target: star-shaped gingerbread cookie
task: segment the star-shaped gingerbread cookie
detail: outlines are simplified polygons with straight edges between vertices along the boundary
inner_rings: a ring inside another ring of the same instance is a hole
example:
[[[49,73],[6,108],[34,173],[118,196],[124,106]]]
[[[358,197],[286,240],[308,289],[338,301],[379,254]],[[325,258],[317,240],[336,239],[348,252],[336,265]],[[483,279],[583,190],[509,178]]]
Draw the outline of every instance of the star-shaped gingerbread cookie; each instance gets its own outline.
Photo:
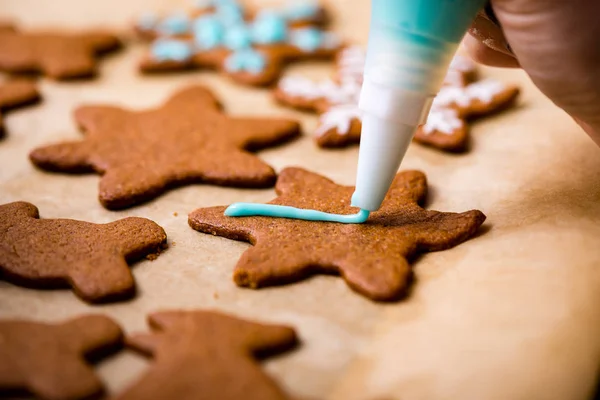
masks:
[[[229,0],[203,2],[188,13],[178,12],[161,17],[150,13],[145,14],[138,22],[136,29],[145,38],[154,38],[149,50],[139,66],[142,72],[161,72],[197,68],[208,68],[220,71],[239,83],[256,86],[266,86],[275,82],[286,65],[299,60],[331,59],[341,47],[341,40],[333,32],[322,29],[328,19],[324,8],[316,2],[303,2],[281,9],[269,7],[251,10],[244,1]]]
[[[2,25],[0,29],[0,70],[12,73],[24,73],[37,72],[58,80],[88,77],[93,76],[96,71],[97,56],[118,49],[120,45],[120,41],[114,34],[98,31],[93,31],[78,33],[70,33],[54,31],[26,32],[21,31],[9,25]]]
[[[123,338],[121,328],[108,317],[97,315],[91,315],[76,318],[60,324],[51,324],[21,320],[0,320],[0,393],[19,394],[26,392],[40,399],[59,400],[73,400],[94,398],[103,393],[103,385],[85,357],[98,358],[109,354],[120,347]]]
[[[15,108],[31,104],[39,101],[40,95],[36,87],[35,83],[25,80],[10,80],[0,84],[0,137],[4,136],[5,132],[2,117],[2,113]]]
[[[131,217],[106,224],[95,224],[81,221],[65,219],[39,219],[38,209],[33,205],[24,201],[0,205],[0,278],[25,286],[45,288],[71,286],[78,296],[87,302],[102,302],[129,297],[134,293],[135,285],[128,263],[148,255],[156,255],[166,244],[166,235],[163,229],[155,223],[147,219]]]
[[[147,111],[135,112],[109,106],[90,106],[78,108],[75,112],[75,119],[88,136],[82,141],[62,143],[34,150],[30,156],[34,164],[43,169],[54,171],[77,173],[94,171],[103,175],[100,182],[99,195],[100,202],[108,209],[124,208],[155,198],[169,188],[192,183],[208,183],[225,186],[244,187],[270,187],[275,183],[276,175],[274,169],[249,152],[276,145],[298,136],[300,132],[299,124],[295,121],[284,119],[231,117],[224,114],[216,98],[205,87],[193,86],[180,91],[168,100],[163,107]]]
[[[291,349],[296,345],[297,339],[293,329],[285,326],[263,324],[247,321],[223,314],[206,311],[166,311],[152,314],[148,319],[153,333],[136,335],[127,339],[128,345],[148,355],[153,356],[154,360],[146,374],[136,383],[115,399],[120,400],[172,399],[185,400],[236,400],[240,399],[253,400],[282,400],[290,398],[259,367],[256,359]]]
[[[419,205],[426,198],[427,184],[425,175],[417,170],[398,173],[379,211],[373,212],[365,224],[346,224],[260,217],[224,217],[225,207],[200,208],[189,215],[189,225],[196,230],[236,240],[248,241],[254,245],[243,254],[235,268],[234,279],[237,285],[256,288],[296,281],[315,273],[337,273],[355,290],[374,300],[389,301],[399,298],[410,283],[411,271],[408,260],[416,253],[448,249],[472,237],[486,218],[484,214],[476,210],[459,213],[450,213],[426,210]],[[278,197],[270,203],[339,214],[351,214],[357,211],[349,206],[354,187],[341,186],[322,176],[299,168],[287,168],[281,172],[276,187]]]

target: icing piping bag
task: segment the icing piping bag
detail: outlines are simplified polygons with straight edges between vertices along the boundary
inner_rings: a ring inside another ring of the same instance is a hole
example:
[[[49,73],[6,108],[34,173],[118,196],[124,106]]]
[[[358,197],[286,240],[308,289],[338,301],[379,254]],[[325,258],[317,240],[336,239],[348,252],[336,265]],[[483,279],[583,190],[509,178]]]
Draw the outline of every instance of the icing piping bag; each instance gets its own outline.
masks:
[[[379,210],[417,128],[426,119],[434,97],[441,87],[445,74],[462,38],[476,14],[485,4],[485,0],[371,0],[372,12],[364,79],[358,107],[363,114],[356,186],[352,199],[352,206],[371,211]]]

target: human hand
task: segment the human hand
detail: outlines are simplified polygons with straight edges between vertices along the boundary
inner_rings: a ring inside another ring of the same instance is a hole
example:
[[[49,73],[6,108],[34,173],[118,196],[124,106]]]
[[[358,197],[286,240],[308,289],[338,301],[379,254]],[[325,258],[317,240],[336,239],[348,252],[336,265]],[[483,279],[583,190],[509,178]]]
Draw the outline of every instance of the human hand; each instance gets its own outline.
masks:
[[[600,2],[595,0],[491,0],[491,5],[499,25],[494,22],[494,17],[482,12],[477,17],[464,41],[465,46],[475,60],[487,65],[502,67],[522,67],[531,78],[535,85],[557,105],[571,115],[596,143],[600,146],[600,24],[597,20],[600,13]]]

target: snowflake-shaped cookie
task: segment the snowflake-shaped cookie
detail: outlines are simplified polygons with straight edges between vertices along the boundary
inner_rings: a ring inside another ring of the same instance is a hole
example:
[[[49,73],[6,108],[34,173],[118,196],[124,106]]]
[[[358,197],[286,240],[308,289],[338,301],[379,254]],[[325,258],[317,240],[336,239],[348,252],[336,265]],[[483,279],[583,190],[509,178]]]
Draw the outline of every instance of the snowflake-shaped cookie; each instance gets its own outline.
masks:
[[[283,77],[274,92],[275,97],[280,103],[299,109],[317,112],[321,116],[315,135],[316,143],[322,147],[340,147],[359,143],[362,124],[358,102],[362,83],[365,60],[365,54],[362,48],[354,46],[343,49],[338,56],[334,78],[320,82],[315,82],[303,77],[295,76]],[[426,123],[418,129],[414,140],[420,143],[438,148],[445,151],[455,152],[464,151],[468,143],[468,120],[474,117],[487,115],[504,108],[513,103],[519,92],[517,87],[490,79],[475,81],[476,71],[474,63],[464,56],[456,55],[451,63],[442,88],[435,99]]]

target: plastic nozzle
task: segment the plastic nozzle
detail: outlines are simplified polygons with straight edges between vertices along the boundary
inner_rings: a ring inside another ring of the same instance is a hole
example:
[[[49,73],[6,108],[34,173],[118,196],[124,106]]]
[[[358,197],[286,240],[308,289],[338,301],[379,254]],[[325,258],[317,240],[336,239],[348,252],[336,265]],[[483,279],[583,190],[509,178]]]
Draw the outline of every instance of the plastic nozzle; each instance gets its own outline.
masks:
[[[357,176],[356,189],[352,197],[352,206],[371,211],[379,209],[386,195],[415,132],[416,126],[411,126],[398,123],[392,123],[388,120],[380,118],[374,115],[363,115],[363,132],[361,139],[359,154],[360,163]]]

